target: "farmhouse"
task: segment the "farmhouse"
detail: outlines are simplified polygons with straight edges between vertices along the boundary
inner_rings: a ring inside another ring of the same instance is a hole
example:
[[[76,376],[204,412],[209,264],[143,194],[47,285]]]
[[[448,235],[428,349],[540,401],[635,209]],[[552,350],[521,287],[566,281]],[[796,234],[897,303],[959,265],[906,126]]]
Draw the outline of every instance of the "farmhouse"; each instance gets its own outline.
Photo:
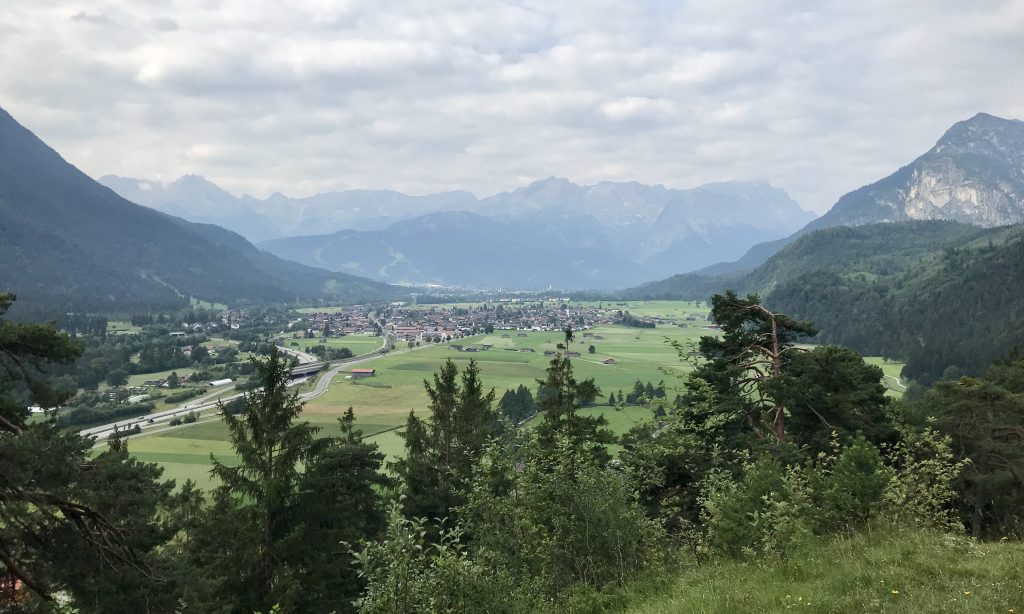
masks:
[[[370,369],[364,368],[356,368],[351,370],[351,377],[355,379],[360,378],[372,377],[375,376],[376,370],[371,368]]]

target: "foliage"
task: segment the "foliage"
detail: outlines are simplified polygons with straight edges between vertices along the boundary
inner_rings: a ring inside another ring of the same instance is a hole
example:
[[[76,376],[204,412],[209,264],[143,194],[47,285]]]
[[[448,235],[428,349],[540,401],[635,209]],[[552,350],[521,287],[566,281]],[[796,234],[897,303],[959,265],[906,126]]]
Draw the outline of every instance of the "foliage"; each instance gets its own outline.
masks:
[[[895,470],[887,485],[883,498],[883,504],[886,516],[901,525],[935,529],[946,531],[962,529],[962,525],[956,518],[952,508],[957,493],[953,487],[967,465],[967,461],[956,458],[952,450],[950,438],[928,427],[918,432],[907,429],[897,443],[887,450],[888,462]]]
[[[572,363],[568,357],[558,353],[549,363],[546,380],[537,380],[538,388],[536,397],[538,410],[543,413],[543,420],[537,429],[541,445],[552,450],[559,439],[563,438],[580,448],[586,447],[602,462],[608,461],[608,454],[603,445],[614,442],[614,435],[605,428],[607,421],[603,416],[580,416],[576,410],[585,404],[594,400],[600,392],[592,378],[578,382],[574,377]]]
[[[316,438],[317,428],[295,420],[302,407],[295,392],[287,388],[289,368],[275,348],[265,361],[253,360],[259,386],[246,394],[239,413],[223,412],[239,464],[231,467],[213,459],[213,472],[220,480],[211,507],[203,512],[188,541],[189,564],[201,579],[190,586],[186,602],[203,611],[249,612],[278,605],[286,611],[349,611],[361,587],[354,570],[347,563],[345,542],[353,543],[376,535],[383,525],[382,507],[378,489],[390,483],[379,471],[383,458],[374,445],[363,443],[361,432],[355,429],[351,408],[341,421],[341,437]]]
[[[507,419],[513,424],[519,424],[537,413],[537,407],[533,395],[529,389],[523,385],[519,385],[515,390],[509,389],[502,396],[498,404],[498,411],[500,415]]]
[[[53,324],[16,324],[0,319],[0,561],[6,574],[21,581],[48,607],[56,590],[65,592],[80,612],[103,612],[121,609],[170,611],[176,589],[162,581],[160,594],[150,594],[158,572],[166,563],[157,549],[175,530],[166,520],[172,482],[160,482],[161,468],[130,458],[122,440],[112,440],[110,449],[95,456],[90,453],[93,441],[59,429],[52,420],[27,424],[26,398],[49,408],[68,396],[47,384],[43,372],[48,362],[69,362],[80,352],[80,345],[57,331]],[[15,297],[0,294],[0,315],[4,314]]]
[[[439,373],[434,373],[433,382],[423,381],[430,400],[428,420],[423,421],[410,412],[404,434],[406,457],[394,463],[394,470],[403,483],[403,506],[407,516],[435,520],[446,518],[460,505],[476,459],[488,441],[496,426],[496,416],[492,407],[495,395],[494,390],[484,392],[478,364],[471,360],[460,376],[458,367],[449,359],[443,364]]]
[[[1024,453],[1024,362],[1020,360],[1009,360],[995,364],[984,378],[963,377],[956,381],[940,381],[920,399],[907,404],[904,410],[908,420],[920,427],[927,425],[949,436],[955,457],[970,462],[959,475],[957,503],[963,520],[974,536],[998,537],[1011,534],[1024,535]]]
[[[812,495],[808,475],[798,466],[786,467],[770,456],[763,456],[743,467],[742,476],[738,481],[726,474],[712,473],[706,483],[706,490],[702,497],[705,524],[710,544],[734,556],[778,555],[785,556],[809,538],[813,529]]]
[[[600,588],[626,582],[661,562],[665,537],[658,524],[646,518],[621,474],[598,463],[592,451],[563,436],[556,440],[554,449],[545,448],[532,431],[510,434],[502,443],[491,447],[482,461],[466,506],[461,512],[467,533],[472,537],[471,550],[487,568],[507,571],[526,583],[533,582],[548,597],[556,599],[574,587]]]
[[[471,558],[464,543],[462,530],[455,528],[442,530],[436,543],[429,543],[426,519],[408,519],[401,514],[401,504],[395,503],[388,514],[386,533],[380,541],[371,542],[354,554],[360,575],[366,582],[366,590],[356,603],[363,614],[404,612],[457,613],[493,612],[498,613],[535,612],[540,604],[536,596],[520,587],[507,571],[489,569]]]

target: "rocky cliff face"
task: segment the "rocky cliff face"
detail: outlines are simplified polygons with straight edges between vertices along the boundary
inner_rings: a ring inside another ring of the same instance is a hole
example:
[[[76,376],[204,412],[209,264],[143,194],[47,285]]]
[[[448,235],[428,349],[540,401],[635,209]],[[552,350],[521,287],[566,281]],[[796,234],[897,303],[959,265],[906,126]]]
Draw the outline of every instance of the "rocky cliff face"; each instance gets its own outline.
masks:
[[[1024,223],[1024,122],[1004,119],[981,113],[951,127],[931,150],[890,176],[843,196],[828,213],[809,225],[809,229],[880,222],[915,220],[950,220],[986,227]]]

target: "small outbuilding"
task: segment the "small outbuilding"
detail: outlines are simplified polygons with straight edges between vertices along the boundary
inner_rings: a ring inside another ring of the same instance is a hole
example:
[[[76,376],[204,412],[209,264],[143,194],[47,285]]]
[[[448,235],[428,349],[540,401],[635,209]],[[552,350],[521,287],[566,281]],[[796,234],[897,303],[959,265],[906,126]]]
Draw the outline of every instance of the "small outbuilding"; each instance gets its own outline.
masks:
[[[361,378],[374,377],[376,373],[376,370],[371,368],[356,368],[351,370],[351,378]]]
[[[602,363],[608,365],[612,365],[616,364],[616,360],[610,357],[603,360]]]

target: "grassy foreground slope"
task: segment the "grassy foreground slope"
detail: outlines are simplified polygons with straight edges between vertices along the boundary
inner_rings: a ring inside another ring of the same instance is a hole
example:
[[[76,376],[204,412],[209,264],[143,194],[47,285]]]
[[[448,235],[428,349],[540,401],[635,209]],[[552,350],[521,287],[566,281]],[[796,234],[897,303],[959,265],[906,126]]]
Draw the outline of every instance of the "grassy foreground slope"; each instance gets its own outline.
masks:
[[[877,527],[852,536],[821,540],[793,554],[788,560],[726,561],[706,564],[677,576],[661,589],[629,595],[624,610],[631,614],[778,612],[791,610],[826,613],[868,612],[891,613],[1012,613],[1024,611],[1024,545],[1018,542],[978,543],[967,538],[889,527]]]

